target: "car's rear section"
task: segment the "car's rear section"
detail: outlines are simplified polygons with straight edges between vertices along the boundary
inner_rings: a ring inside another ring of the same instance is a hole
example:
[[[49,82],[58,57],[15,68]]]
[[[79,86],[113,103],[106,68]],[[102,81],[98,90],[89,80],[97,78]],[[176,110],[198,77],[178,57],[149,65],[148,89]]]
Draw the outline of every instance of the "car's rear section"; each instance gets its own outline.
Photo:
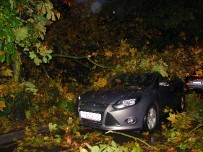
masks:
[[[199,92],[203,92],[203,75],[194,75],[192,76],[188,78],[187,77],[186,84],[187,89],[190,93],[192,91]]]

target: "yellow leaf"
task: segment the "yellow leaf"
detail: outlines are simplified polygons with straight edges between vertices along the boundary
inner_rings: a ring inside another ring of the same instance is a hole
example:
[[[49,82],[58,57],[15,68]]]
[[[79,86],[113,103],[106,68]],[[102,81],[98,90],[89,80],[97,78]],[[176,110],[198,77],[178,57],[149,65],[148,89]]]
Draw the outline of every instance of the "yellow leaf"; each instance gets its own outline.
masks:
[[[51,10],[51,19],[52,21],[56,21],[56,19],[55,15]]]
[[[80,147],[79,151],[82,152],[87,152],[87,150],[81,147]]]
[[[166,118],[170,121],[172,122],[170,123],[174,123],[172,124],[177,123],[176,114],[174,114],[170,113],[168,118]]]
[[[96,82],[94,82],[94,87],[97,88],[101,88],[107,85],[107,80],[103,78],[98,78],[100,79]]]
[[[148,136],[149,134],[149,132],[144,132],[142,133],[144,136]]]
[[[195,74],[199,75],[203,75],[203,71],[201,69],[195,72],[197,73]]]
[[[5,51],[4,53],[1,49],[0,52],[0,56],[4,56],[5,55]]]
[[[44,140],[49,140],[49,138],[50,137],[46,136],[45,135]]]
[[[76,131],[76,137],[80,137],[81,136],[80,132]]]
[[[0,101],[0,111],[3,111],[3,107],[4,109],[6,106],[4,101]]]
[[[3,77],[4,76],[12,76],[12,70],[8,69],[4,70],[2,72]]]

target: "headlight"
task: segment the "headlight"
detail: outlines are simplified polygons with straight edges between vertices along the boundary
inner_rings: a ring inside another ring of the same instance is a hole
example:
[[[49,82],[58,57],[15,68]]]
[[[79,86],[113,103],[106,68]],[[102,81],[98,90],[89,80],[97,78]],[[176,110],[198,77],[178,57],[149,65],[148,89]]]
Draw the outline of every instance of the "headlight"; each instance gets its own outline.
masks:
[[[127,100],[122,100],[118,102],[114,105],[114,108],[119,109],[120,109],[132,106],[136,104],[137,103],[137,99],[129,99]]]

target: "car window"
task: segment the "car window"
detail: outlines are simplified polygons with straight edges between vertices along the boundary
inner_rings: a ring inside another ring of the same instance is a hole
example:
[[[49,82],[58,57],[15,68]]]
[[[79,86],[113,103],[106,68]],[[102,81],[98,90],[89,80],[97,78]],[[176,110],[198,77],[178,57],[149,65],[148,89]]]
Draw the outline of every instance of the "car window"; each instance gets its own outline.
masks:
[[[159,78],[159,82],[169,82],[169,79],[166,77],[160,76]]]
[[[159,79],[159,83],[158,81],[159,87],[169,87],[170,82],[168,78],[166,77],[160,76]]]

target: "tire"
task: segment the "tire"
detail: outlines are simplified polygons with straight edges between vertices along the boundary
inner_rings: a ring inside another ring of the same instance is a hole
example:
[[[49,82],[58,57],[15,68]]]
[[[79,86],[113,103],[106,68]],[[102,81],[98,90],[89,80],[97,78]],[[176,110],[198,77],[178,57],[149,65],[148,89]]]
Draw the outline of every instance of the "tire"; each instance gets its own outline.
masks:
[[[185,96],[183,96],[185,95],[181,96],[179,106],[179,111],[181,112],[185,111],[186,107],[186,105]]]
[[[151,133],[154,132],[155,129],[157,128],[159,120],[159,116],[158,111],[156,106],[152,105],[151,105],[146,112],[144,119],[144,131],[147,131]]]

